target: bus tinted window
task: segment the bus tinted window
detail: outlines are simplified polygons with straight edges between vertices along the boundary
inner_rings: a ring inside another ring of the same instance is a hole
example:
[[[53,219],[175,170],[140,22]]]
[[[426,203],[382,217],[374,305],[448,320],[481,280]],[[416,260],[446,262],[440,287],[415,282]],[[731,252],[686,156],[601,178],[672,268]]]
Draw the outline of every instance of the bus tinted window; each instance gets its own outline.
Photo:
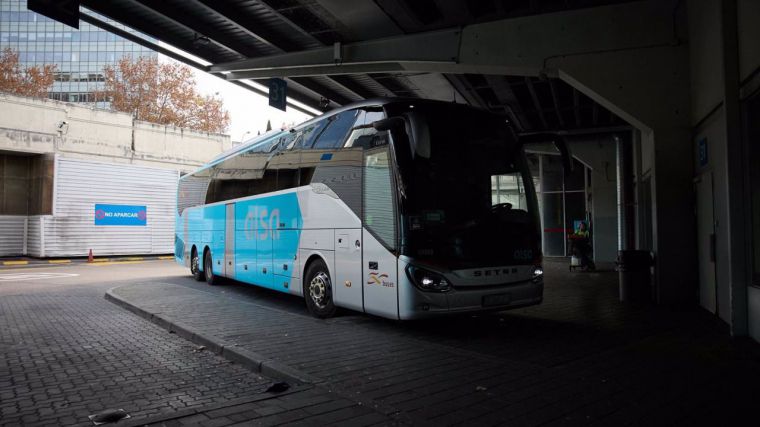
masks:
[[[325,119],[311,125],[299,131],[300,135],[296,143],[294,148],[303,148],[307,149],[311,148],[315,141],[319,136],[328,124],[328,120]]]
[[[210,181],[208,177],[193,175],[188,175],[179,180],[177,209],[179,214],[182,215],[185,209],[197,206],[204,204],[207,191]]]
[[[345,140],[350,128],[356,123],[357,110],[350,110],[331,117],[328,121],[329,123],[316,140],[312,148],[317,149],[328,149],[340,147]]]
[[[364,215],[363,219],[365,227],[376,235],[386,247],[392,250],[395,249],[396,221],[396,216],[391,177],[389,149],[385,146],[370,150],[365,152],[364,171]]]

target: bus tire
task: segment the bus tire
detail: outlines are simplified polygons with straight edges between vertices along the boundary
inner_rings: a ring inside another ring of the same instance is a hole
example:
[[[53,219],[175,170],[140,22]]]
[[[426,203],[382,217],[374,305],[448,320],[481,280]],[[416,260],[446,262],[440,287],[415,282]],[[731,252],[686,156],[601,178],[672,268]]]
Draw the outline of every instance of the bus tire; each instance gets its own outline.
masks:
[[[316,260],[309,265],[306,271],[304,283],[304,296],[308,310],[314,316],[321,319],[332,317],[336,311],[332,295],[332,286],[329,272],[325,263],[321,260]]]
[[[190,268],[193,276],[196,281],[204,281],[205,277],[204,273],[199,269],[200,261],[198,255],[197,250],[194,246],[191,253],[191,264]]]
[[[204,256],[204,276],[207,284],[212,285],[216,285],[220,284],[220,277],[214,274],[213,269],[213,261],[212,256],[210,250],[206,250]]]

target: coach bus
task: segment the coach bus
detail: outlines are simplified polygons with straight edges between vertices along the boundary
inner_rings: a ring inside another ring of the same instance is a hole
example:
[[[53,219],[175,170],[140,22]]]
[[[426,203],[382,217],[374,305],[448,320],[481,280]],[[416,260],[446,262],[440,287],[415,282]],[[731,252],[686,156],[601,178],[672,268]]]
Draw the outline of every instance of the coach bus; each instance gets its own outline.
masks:
[[[177,262],[188,267],[195,278],[213,285],[226,278],[304,297],[309,311],[318,318],[331,317],[339,307],[395,319],[413,319],[445,314],[504,309],[541,303],[543,294],[543,275],[536,193],[522,146],[503,118],[465,105],[428,100],[390,98],[363,101],[335,110],[286,131],[276,131],[257,138],[218,157],[194,173],[181,177],[178,190],[175,255]]]

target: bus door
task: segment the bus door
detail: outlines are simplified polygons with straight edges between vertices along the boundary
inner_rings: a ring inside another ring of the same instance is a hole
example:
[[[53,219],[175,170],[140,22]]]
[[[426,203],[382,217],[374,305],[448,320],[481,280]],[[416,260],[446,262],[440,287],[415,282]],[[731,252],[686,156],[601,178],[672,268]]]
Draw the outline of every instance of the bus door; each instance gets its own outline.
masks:
[[[365,151],[363,182],[363,263],[362,268],[363,274],[364,308],[367,313],[390,317],[398,317],[398,291],[396,247],[396,207],[391,174],[391,162],[389,146],[385,142]]]
[[[235,222],[235,203],[226,204],[225,227],[225,243],[223,276],[235,279],[235,229],[236,231]]]

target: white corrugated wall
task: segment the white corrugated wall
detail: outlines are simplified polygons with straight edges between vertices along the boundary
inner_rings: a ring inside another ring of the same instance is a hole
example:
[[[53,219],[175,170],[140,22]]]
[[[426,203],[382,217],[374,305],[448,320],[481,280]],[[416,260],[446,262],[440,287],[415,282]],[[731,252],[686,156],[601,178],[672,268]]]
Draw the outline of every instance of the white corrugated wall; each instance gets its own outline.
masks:
[[[44,218],[44,256],[85,256],[91,248],[95,256],[108,255],[157,254],[172,253],[174,248],[174,226],[178,172],[128,165],[109,164],[82,160],[58,158],[55,187],[54,216]],[[95,204],[142,205],[147,206],[147,226],[94,226],[94,208]]]
[[[0,256],[12,256],[23,255],[25,251],[25,230],[26,216],[12,216],[0,215]]]
[[[28,216],[27,243],[27,255],[38,257],[43,257],[41,239],[42,241],[41,228],[42,221],[49,220],[50,217],[46,216]]]

